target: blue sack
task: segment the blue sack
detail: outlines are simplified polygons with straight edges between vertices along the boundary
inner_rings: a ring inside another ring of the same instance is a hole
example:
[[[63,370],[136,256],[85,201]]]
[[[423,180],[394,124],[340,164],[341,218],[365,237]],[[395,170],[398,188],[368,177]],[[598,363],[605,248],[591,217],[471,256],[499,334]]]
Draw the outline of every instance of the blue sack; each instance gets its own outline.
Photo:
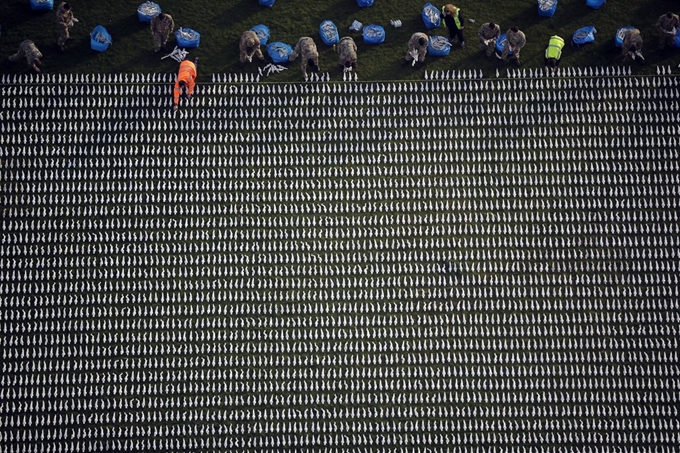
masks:
[[[291,46],[285,43],[281,42],[273,42],[267,45],[267,52],[272,61],[277,64],[284,63],[288,62],[289,55],[291,54],[293,50]]]
[[[159,4],[149,1],[148,1],[139,5],[137,12],[138,18],[140,22],[145,23],[150,23],[153,18],[157,16],[162,12]]]
[[[539,16],[546,17],[553,17],[556,11],[558,0],[538,0],[538,12]]]
[[[496,51],[499,55],[502,54],[506,41],[507,41],[506,34],[500,34],[496,41]],[[507,55],[514,55],[514,51],[510,50]]]
[[[362,34],[364,42],[368,44],[379,44],[385,41],[385,31],[383,27],[377,25],[371,24],[364,27]]]
[[[427,2],[424,7],[421,14],[422,18],[427,29],[433,29],[439,27],[441,23],[441,14],[440,10],[431,3]]]
[[[256,33],[259,39],[260,43],[260,45],[266,45],[270,36],[270,31],[268,27],[266,25],[262,24],[258,24],[250,29],[252,31]]]
[[[199,47],[200,43],[200,33],[192,29],[188,28],[179,28],[175,33],[177,43],[180,48],[195,48]]]
[[[270,8],[274,5],[275,1],[276,0],[259,0],[259,4],[262,6],[266,7],[270,7]]]
[[[357,3],[359,7],[370,7],[373,5],[374,1],[375,0],[357,0]]]
[[[596,41],[594,35],[597,31],[594,26],[587,26],[579,29],[574,32],[571,43],[572,47],[580,48],[582,45]]]
[[[680,48],[680,29],[677,30],[675,38],[674,42],[674,46],[677,48]]]
[[[30,5],[32,10],[35,11],[45,11],[52,10],[53,8],[53,0],[30,0]]]
[[[586,0],[586,5],[594,9],[598,9],[606,3],[606,0]]]
[[[629,26],[625,26],[618,29],[615,36],[615,43],[616,47],[621,48],[623,43],[624,37],[624,33],[628,30],[630,30],[636,28],[630,25]]]
[[[331,46],[337,44],[339,41],[339,34],[336,25],[332,21],[328,20],[324,20],[320,25],[319,31],[321,36],[322,41],[327,45]]]
[[[446,56],[450,54],[451,45],[449,41],[446,37],[442,36],[433,36],[428,38],[428,54],[432,56],[439,57]]]
[[[96,51],[101,52],[106,51],[112,42],[111,36],[103,26],[99,25],[94,28],[91,34],[91,48]]]

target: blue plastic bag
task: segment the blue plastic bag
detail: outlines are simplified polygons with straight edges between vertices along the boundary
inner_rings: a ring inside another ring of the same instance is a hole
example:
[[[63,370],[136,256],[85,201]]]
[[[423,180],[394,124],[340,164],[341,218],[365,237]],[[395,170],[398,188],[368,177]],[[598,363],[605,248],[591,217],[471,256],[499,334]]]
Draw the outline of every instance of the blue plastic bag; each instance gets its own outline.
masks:
[[[553,17],[556,11],[558,0],[538,0],[538,14],[543,17]]]
[[[32,10],[35,11],[45,11],[52,10],[53,8],[53,0],[40,1],[36,0],[30,0],[30,5]]]
[[[275,1],[276,0],[259,0],[259,4],[262,6],[266,7],[270,7],[270,8],[274,5]]]
[[[258,24],[250,29],[252,31],[256,33],[259,39],[260,43],[260,45],[266,45],[269,39],[270,35],[270,31],[268,27],[266,25],[262,24]]]
[[[440,10],[431,3],[427,2],[424,7],[421,14],[422,18],[427,29],[433,29],[439,27],[441,23],[441,14]]]
[[[571,43],[573,47],[580,48],[582,45],[596,41],[594,35],[597,31],[594,26],[587,26],[579,29],[574,32]]]
[[[431,36],[428,40],[428,55],[439,57],[446,56],[450,54],[451,45],[449,41],[446,37],[442,36]]]
[[[91,34],[91,48],[96,51],[101,52],[106,51],[112,42],[111,36],[103,26],[99,25],[94,28]]]
[[[200,43],[200,33],[192,29],[188,28],[180,28],[175,32],[175,36],[177,41],[178,46],[182,48],[194,48],[199,47]]]
[[[328,20],[324,20],[320,25],[319,31],[322,41],[327,45],[331,46],[337,44],[339,41],[339,34],[336,25],[332,21]]]
[[[267,53],[274,63],[279,64],[288,62],[288,58],[292,51],[293,50],[291,46],[285,43],[281,42],[272,42],[267,45]]]
[[[615,36],[615,43],[616,47],[621,48],[623,43],[624,37],[624,33],[628,30],[633,29],[636,27],[630,25],[629,26],[625,26],[618,29]]]
[[[674,46],[677,48],[680,48],[680,29],[677,30],[675,38],[674,42]]]
[[[378,25],[371,24],[364,27],[362,34],[364,42],[368,44],[379,44],[385,41],[385,31],[383,27]]]
[[[586,0],[586,5],[594,9],[598,9],[606,3],[606,0]]]
[[[370,7],[373,5],[374,1],[375,0],[357,0],[357,3],[359,7]]]
[[[154,2],[148,1],[139,5],[137,12],[138,18],[140,22],[145,23],[150,23],[153,18],[158,15],[162,12],[160,5]],[[152,13],[142,10],[146,9],[150,11],[155,11]]]
[[[506,41],[507,41],[506,34],[500,34],[496,41],[496,51],[498,54],[502,54]],[[514,51],[510,50],[507,55],[514,55]]]

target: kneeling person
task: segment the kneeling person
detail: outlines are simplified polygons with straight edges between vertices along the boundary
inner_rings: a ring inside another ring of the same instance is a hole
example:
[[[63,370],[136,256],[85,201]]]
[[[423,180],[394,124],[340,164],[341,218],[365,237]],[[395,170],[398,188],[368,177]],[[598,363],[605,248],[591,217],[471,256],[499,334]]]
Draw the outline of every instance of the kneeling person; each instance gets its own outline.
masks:
[[[409,40],[408,45],[408,51],[405,57],[405,63],[410,62],[415,60],[419,63],[423,63],[425,59],[427,52],[428,38],[426,34],[421,32],[418,32],[413,34]]]
[[[351,37],[343,37],[340,41],[337,46],[337,51],[339,55],[339,59],[340,65],[347,69],[351,68],[356,70],[357,54],[357,47],[354,41]]]
[[[180,63],[177,79],[174,86],[173,95],[173,110],[177,111],[180,97],[180,96],[184,91],[188,100],[191,100],[195,86],[195,81],[197,77],[197,67],[195,62],[185,60]],[[198,59],[194,60],[197,62]]]
[[[259,59],[259,60],[264,61],[264,57],[260,47],[260,41],[258,36],[253,30],[249,30],[243,32],[240,38],[239,45],[239,61],[240,65],[244,65],[245,61],[252,62],[253,55]]]
[[[319,72],[318,55],[317,47],[312,38],[308,37],[301,37],[297,43],[293,51],[289,57],[289,61],[294,61],[300,54],[301,58],[301,70],[304,81],[308,80],[307,67],[308,66],[315,72]]]
[[[546,50],[545,55],[545,66],[547,71],[552,71],[552,74],[555,74],[558,65],[559,65],[562,53],[562,49],[564,46],[564,40],[560,37],[554,34],[550,39],[549,44]]]
[[[38,73],[42,72],[41,71],[40,66],[43,64],[40,60],[43,56],[34,43],[30,40],[24,40],[20,45],[18,52],[10,56],[8,60],[11,62],[15,62],[24,57],[26,58],[29,68],[34,70]]]

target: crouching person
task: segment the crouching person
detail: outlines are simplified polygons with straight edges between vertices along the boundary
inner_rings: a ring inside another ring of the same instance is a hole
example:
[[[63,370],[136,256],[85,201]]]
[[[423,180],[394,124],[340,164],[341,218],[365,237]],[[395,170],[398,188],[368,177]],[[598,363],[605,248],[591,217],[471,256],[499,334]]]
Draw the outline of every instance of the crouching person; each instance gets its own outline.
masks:
[[[246,61],[252,62],[253,57],[257,57],[260,61],[264,61],[264,57],[260,47],[260,41],[258,36],[253,30],[249,30],[243,32],[240,38],[239,45],[239,63],[242,67]]]
[[[308,37],[301,37],[297,43],[293,51],[289,57],[289,61],[294,61],[299,56],[301,56],[301,70],[304,81],[308,81],[307,68],[308,65],[314,72],[319,72],[318,55],[317,48],[312,38]]]
[[[183,92],[186,96],[187,100],[191,100],[195,86],[195,81],[197,77],[197,66],[198,58],[193,62],[185,60],[180,63],[179,69],[173,92],[173,110],[177,112],[180,98]]]
[[[39,73],[41,72],[40,66],[42,65],[41,59],[43,56],[39,50],[31,40],[25,40],[20,44],[18,52],[12,55],[8,58],[8,62],[15,62],[25,57],[29,68]]]

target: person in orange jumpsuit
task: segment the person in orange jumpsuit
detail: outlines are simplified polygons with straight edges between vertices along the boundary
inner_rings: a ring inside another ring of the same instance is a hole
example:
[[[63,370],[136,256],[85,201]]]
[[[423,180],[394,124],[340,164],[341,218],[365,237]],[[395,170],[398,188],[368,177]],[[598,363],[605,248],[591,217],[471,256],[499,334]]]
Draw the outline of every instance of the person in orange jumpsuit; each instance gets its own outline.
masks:
[[[185,60],[180,63],[177,79],[174,86],[173,95],[173,109],[175,112],[178,108],[179,100],[183,90],[185,92],[188,100],[190,101],[195,87],[195,81],[197,77],[197,66],[198,58],[193,62]]]

